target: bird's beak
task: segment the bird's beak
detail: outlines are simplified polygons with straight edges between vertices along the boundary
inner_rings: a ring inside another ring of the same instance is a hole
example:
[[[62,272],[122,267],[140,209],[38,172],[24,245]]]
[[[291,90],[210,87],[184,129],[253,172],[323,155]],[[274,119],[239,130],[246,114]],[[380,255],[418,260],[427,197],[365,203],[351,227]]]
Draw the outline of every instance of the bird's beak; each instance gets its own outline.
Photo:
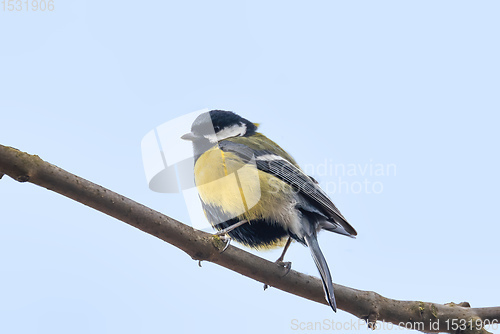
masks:
[[[181,139],[191,141],[193,141],[198,138],[196,135],[191,132],[187,133],[182,136],[181,135]]]

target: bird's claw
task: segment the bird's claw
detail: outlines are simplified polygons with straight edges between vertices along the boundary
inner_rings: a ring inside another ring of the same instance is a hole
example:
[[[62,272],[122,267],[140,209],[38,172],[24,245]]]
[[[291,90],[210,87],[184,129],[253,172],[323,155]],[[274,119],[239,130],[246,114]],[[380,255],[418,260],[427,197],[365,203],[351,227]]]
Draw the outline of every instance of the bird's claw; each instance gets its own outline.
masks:
[[[232,240],[230,236],[226,233],[216,232],[213,236],[226,244],[224,246],[220,252],[221,253],[223,253],[229,246]],[[220,246],[216,247],[220,249]]]
[[[229,236],[225,236],[227,237],[223,238],[224,241],[226,241],[226,245],[224,247],[221,252],[222,253],[228,248],[231,242],[231,238]]]
[[[286,271],[283,275],[282,277],[286,276],[291,270],[291,268],[292,262],[287,261],[285,262],[279,260],[275,262],[275,263],[281,266],[286,269]]]
[[[286,262],[280,260],[275,261],[275,263],[286,269],[286,272],[281,276],[283,277],[287,275],[291,270],[291,264],[293,263],[288,261]],[[263,287],[264,291],[269,288],[269,285],[265,283]]]

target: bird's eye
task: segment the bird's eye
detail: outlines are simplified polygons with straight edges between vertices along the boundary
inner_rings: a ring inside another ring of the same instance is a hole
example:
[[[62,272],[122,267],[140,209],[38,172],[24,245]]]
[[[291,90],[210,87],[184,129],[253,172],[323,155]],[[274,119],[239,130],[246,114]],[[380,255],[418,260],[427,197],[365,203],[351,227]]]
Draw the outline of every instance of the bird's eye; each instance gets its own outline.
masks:
[[[213,127],[215,132],[219,132],[220,131],[220,127],[219,126],[215,126]]]

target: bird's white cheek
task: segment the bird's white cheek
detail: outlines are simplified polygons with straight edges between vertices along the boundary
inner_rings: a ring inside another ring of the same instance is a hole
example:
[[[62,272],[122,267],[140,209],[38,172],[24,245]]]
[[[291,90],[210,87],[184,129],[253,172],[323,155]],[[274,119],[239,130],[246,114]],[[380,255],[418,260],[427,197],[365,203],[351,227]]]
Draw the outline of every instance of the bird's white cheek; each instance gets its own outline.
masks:
[[[215,134],[204,135],[205,138],[209,140],[210,143],[216,143],[218,140],[218,138],[216,134],[214,133]]]
[[[242,136],[246,133],[247,128],[245,124],[240,124],[238,125],[234,125],[223,129],[216,134],[210,134],[203,136],[206,138],[212,143],[215,143],[222,140],[233,137]]]

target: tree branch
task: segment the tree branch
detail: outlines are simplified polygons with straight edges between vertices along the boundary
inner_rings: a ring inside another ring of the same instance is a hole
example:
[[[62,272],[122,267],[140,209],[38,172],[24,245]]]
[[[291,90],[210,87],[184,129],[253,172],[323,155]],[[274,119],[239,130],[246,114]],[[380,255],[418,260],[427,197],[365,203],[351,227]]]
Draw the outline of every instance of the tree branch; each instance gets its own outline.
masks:
[[[286,269],[279,265],[256,256],[236,247],[229,246],[223,253],[219,252],[224,245],[219,238],[181,223],[176,220],[105,188],[70,173],[41,159],[36,155],[30,155],[13,148],[0,145],[0,177],[5,174],[20,182],[30,182],[58,193],[111,216],[169,243],[182,250],[196,260],[209,261],[276,288],[316,302],[326,304],[320,279],[291,270],[287,275],[283,276]],[[383,321],[426,332],[471,333],[487,333],[481,325],[498,322],[500,318],[500,307],[480,308],[470,308],[467,303],[445,305],[418,301],[403,301],[386,298],[374,292],[358,290],[335,284],[335,292],[338,308],[367,321],[369,327],[374,328],[376,321]]]

